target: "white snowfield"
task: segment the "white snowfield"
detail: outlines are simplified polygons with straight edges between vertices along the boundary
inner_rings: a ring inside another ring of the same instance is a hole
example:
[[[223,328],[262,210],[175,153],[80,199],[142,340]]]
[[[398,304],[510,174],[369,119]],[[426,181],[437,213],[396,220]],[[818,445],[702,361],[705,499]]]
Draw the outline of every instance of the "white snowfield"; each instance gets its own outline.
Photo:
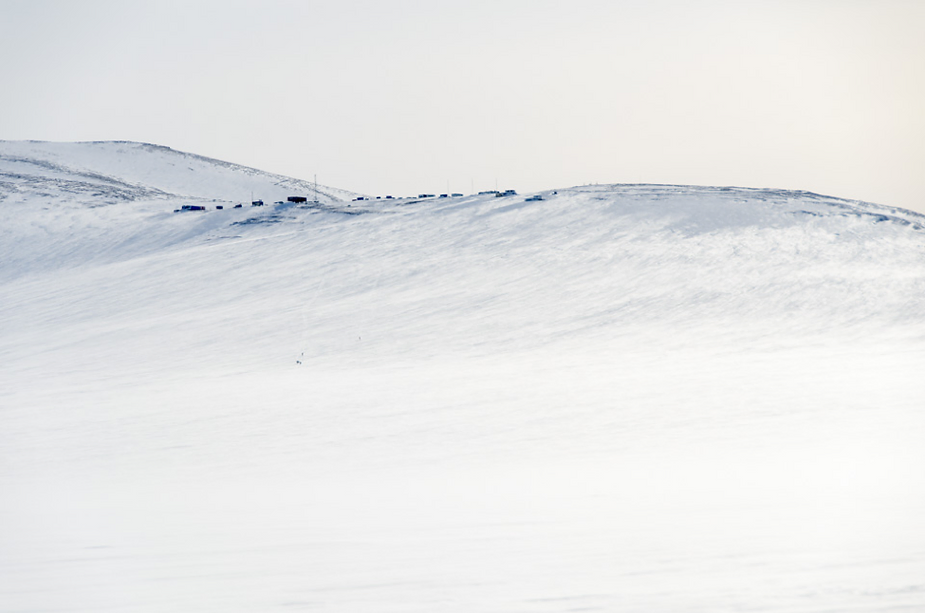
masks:
[[[142,143],[0,143],[0,611],[178,611],[499,612],[925,611],[925,217],[912,212],[803,192],[657,185],[600,185],[541,192],[544,200],[525,203],[526,196],[352,202],[352,193],[319,186],[319,204],[273,205],[290,194],[313,197],[312,184]],[[184,204],[204,204],[209,210],[173,213]],[[249,207],[250,192],[269,206]]]

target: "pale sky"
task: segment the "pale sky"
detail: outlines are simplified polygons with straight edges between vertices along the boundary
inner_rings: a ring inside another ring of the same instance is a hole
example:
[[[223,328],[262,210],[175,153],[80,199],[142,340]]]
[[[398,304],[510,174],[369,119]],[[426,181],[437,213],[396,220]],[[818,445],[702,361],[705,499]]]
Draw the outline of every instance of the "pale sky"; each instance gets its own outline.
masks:
[[[663,183],[800,189],[925,211],[925,2],[917,1],[582,1],[514,0],[160,1],[156,2],[0,0],[0,139],[145,141],[305,179],[374,195],[514,188],[522,192],[594,183]]]

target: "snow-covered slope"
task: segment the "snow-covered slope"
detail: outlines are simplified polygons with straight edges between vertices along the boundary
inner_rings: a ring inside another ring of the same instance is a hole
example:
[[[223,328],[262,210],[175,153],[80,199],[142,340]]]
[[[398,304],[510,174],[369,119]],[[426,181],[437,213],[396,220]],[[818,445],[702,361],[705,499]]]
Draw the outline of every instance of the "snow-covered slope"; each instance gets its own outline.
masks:
[[[313,183],[151,144],[125,141],[110,141],[67,143],[32,141],[0,141],[0,197],[4,201],[76,200],[97,206],[122,202],[165,197],[227,202],[250,202],[253,198],[268,201],[285,200],[288,195],[304,195],[315,200],[315,187]],[[343,190],[318,185],[318,201],[328,203],[351,199],[355,194]]]
[[[29,141],[0,141],[0,204],[4,211],[4,227],[19,238],[0,243],[0,257],[5,263],[3,274],[22,274],[53,261],[52,266],[69,265],[86,257],[123,259],[201,233],[205,227],[213,227],[218,220],[210,219],[203,224],[171,223],[166,214],[184,205],[230,208],[222,222],[263,218],[249,207],[253,197],[269,204],[299,195],[316,204],[314,208],[336,207],[357,195],[351,192],[308,182],[150,144],[127,142],[60,143]],[[161,223],[145,223],[150,214],[162,213]],[[43,240],[53,238],[56,249],[48,250]],[[113,240],[119,241],[119,250],[109,249]],[[243,203],[243,211],[232,208]]]
[[[529,203],[523,196],[348,202],[349,193],[326,188],[323,203],[174,213],[180,204],[208,198],[245,199],[234,192],[269,175],[148,145],[1,143],[0,361],[3,365],[0,522],[0,600],[15,610],[112,610],[565,611],[881,610],[925,606],[925,533],[920,529],[923,416],[921,368],[925,361],[925,218],[912,212],[801,192],[674,186],[620,185],[562,189]],[[74,183],[114,186],[97,193]],[[190,182],[189,165],[209,181]]]

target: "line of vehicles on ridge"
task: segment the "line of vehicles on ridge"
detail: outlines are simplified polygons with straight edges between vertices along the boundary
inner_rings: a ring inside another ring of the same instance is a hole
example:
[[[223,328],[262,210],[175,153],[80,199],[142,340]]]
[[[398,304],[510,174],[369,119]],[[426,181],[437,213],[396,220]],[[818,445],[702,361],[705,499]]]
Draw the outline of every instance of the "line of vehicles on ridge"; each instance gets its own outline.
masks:
[[[176,209],[172,212],[197,211],[205,211],[209,209],[204,205],[183,205],[178,209]],[[304,203],[308,202],[307,198],[302,196],[291,196],[286,199],[291,203]],[[261,200],[256,200],[251,203],[251,207],[261,207],[266,204]],[[219,210],[225,209],[225,205],[216,205],[214,209]],[[243,204],[238,203],[229,208],[243,208]],[[283,201],[278,201],[274,203],[280,206],[287,203]],[[319,204],[318,200],[313,200],[311,204]]]
[[[417,199],[439,198],[450,198],[463,197],[464,193],[455,192],[453,193],[443,193],[439,195],[427,193],[422,193],[417,196]],[[494,190],[480,191],[477,195],[493,195],[497,197],[517,196],[517,190],[509,189],[504,191]],[[366,201],[386,199],[388,200],[395,199],[392,195],[388,195],[384,197],[380,196],[373,197],[360,196],[353,199],[353,201]],[[527,201],[535,201],[544,199],[540,194],[526,198]]]
[[[492,190],[478,192],[478,195],[493,195],[497,197],[517,196],[516,190],[509,189],[504,191]],[[449,198],[464,197],[462,193],[455,192],[453,193],[444,193],[439,195],[423,193],[417,196],[418,199],[437,198]],[[204,205],[183,205],[178,209],[176,209],[172,212],[199,211],[205,211],[209,209]],[[363,196],[356,197],[352,201],[392,200],[397,199],[390,195],[383,197],[378,195],[375,198]],[[305,203],[309,203],[307,197],[301,196],[288,196],[287,202],[296,204]],[[540,201],[545,199],[542,195],[537,194],[524,199],[527,201]],[[263,200],[256,200],[251,203],[251,207],[260,207],[264,206]],[[219,210],[225,209],[225,205],[216,205],[214,209]],[[243,204],[234,204],[231,208],[243,208]],[[280,205],[287,204],[283,201],[278,201],[274,204]],[[313,200],[309,204],[319,204],[319,201]]]
[[[443,193],[439,195],[427,193],[422,193],[417,196],[417,199],[442,198],[450,198],[463,197],[464,193],[454,192],[452,193]],[[356,197],[352,201],[366,201],[386,199],[390,200],[395,198],[390,195],[384,196],[386,197],[376,196],[375,198],[363,196]],[[506,190],[502,195],[516,195],[516,190]],[[490,193],[500,195],[503,193],[496,191],[492,191],[490,192],[479,192],[479,195],[489,194]],[[403,197],[401,199],[414,198],[412,197]]]

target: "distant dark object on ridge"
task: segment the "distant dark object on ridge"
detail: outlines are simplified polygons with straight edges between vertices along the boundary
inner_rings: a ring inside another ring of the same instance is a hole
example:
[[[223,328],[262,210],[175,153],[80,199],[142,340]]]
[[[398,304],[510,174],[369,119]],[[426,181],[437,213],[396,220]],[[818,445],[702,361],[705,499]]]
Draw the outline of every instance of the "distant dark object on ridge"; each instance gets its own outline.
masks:
[[[288,202],[297,203],[303,203],[307,202],[307,198],[303,196],[289,196],[287,199]]]

